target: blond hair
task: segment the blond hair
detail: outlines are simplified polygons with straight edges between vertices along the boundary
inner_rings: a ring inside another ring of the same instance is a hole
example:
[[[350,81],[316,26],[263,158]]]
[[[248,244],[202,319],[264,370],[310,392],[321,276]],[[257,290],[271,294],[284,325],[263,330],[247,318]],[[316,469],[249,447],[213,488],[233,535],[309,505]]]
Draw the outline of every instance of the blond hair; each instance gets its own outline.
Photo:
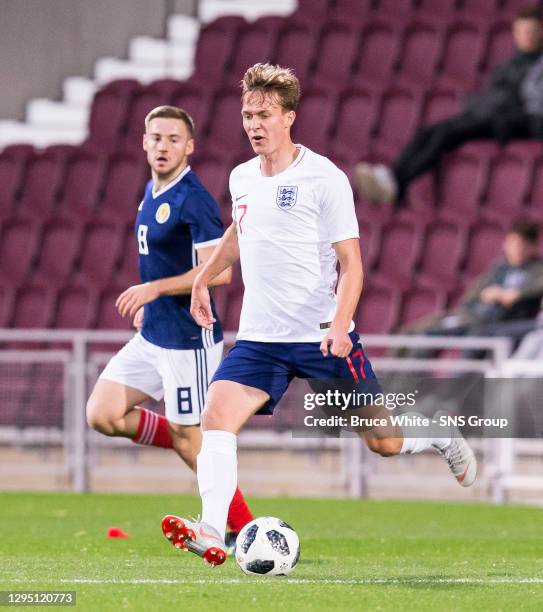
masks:
[[[145,128],[148,129],[150,121],[156,118],[171,118],[178,119],[184,122],[191,137],[193,136],[194,130],[194,123],[192,118],[185,110],[178,107],[166,105],[162,105],[155,108],[150,111],[145,118]]]
[[[247,70],[241,82],[242,94],[242,100],[247,92],[259,91],[263,93],[269,93],[276,97],[283,110],[288,111],[295,111],[298,105],[301,93],[300,84],[292,69],[266,63],[257,63]]]

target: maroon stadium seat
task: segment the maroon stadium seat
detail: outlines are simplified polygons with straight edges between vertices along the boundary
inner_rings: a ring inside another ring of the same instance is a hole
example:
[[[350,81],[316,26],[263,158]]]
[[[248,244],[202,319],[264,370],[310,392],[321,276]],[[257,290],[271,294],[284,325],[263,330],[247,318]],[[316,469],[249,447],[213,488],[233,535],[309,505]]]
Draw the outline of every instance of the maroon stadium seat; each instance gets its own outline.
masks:
[[[230,155],[235,156],[239,155],[243,152],[249,152],[249,145],[242,127],[240,96],[239,89],[233,90],[226,90],[216,96],[213,107],[209,129],[208,137],[206,141],[206,151],[214,152],[218,150],[224,149],[228,151]]]
[[[434,314],[443,310],[446,304],[446,292],[442,289],[424,287],[412,287],[405,292],[402,299],[402,303],[400,319],[401,325],[404,326],[424,317]]]
[[[127,288],[116,285],[109,287],[102,292],[99,299],[99,304],[97,312],[96,325],[97,329],[133,329],[131,317],[121,317],[115,305],[116,299]],[[106,348],[113,349],[112,344]]]
[[[525,161],[525,163],[535,163],[539,158],[543,156],[543,142],[540,140],[527,140],[519,139],[508,142],[502,149],[503,152],[509,154],[519,157]]]
[[[383,227],[380,251],[378,263],[378,271],[379,279],[389,279],[394,281],[401,287],[412,285],[412,277],[420,249],[422,234],[422,227],[416,222],[404,220],[392,220]]]
[[[543,207],[541,201],[541,195],[543,192],[543,157],[536,162],[534,166],[533,177],[530,190],[529,199],[533,204],[533,206],[537,206],[540,211]]]
[[[228,191],[228,185],[229,173],[232,168],[232,164],[227,162],[223,158],[207,154],[195,156],[191,159],[191,166],[198,176],[206,188],[219,203]]]
[[[297,5],[297,9],[293,16],[296,19],[298,19],[303,22],[310,22],[323,23],[329,16],[331,9],[332,2],[329,0],[298,0]]]
[[[79,151],[80,147],[76,145],[66,144],[53,144],[55,145],[50,145],[43,149],[42,153],[43,157],[54,158],[61,162],[66,163],[69,158]]]
[[[31,161],[24,176],[22,193],[15,212],[17,217],[32,219],[43,219],[51,215],[53,210],[58,193],[62,183],[64,163],[53,155],[42,154]]]
[[[58,214],[66,218],[79,219],[88,219],[93,215],[98,199],[103,180],[105,161],[104,156],[98,153],[86,150],[82,150],[72,156],[67,165],[63,191],[58,208]]]
[[[131,100],[130,106],[127,117],[127,124],[126,133],[123,139],[123,148],[140,152],[142,148],[142,140],[145,129],[144,121],[147,114],[155,107],[170,103],[170,98],[164,98],[162,93],[151,86],[143,87],[137,90]]]
[[[379,16],[392,22],[401,23],[403,24],[409,21],[413,16],[417,1],[418,0],[401,0],[399,3],[398,0],[376,0],[374,9]]]
[[[457,0],[418,0],[417,11],[417,16],[433,22],[439,25],[443,26],[453,21],[457,13]]]
[[[24,282],[27,277],[37,249],[38,243],[38,230],[36,225],[29,221],[24,221],[12,219],[6,221],[1,228],[0,239],[0,284],[8,284],[14,286],[19,286]]]
[[[243,286],[231,284],[227,294],[226,304],[223,306],[224,310],[221,314],[221,319],[225,330],[232,331],[237,331],[239,328],[239,321],[243,297]]]
[[[407,89],[391,89],[384,94],[377,124],[378,130],[376,137],[377,141],[375,149],[377,153],[387,159],[396,155],[412,136],[420,116],[421,100],[417,94]]]
[[[349,89],[342,94],[334,122],[335,126],[331,151],[333,157],[338,156],[354,157],[356,161],[369,152],[372,133],[377,111],[377,97],[373,93],[360,89]]]
[[[518,12],[526,7],[527,3],[522,0],[502,0],[501,4],[502,4],[501,10],[504,17],[511,21],[513,20]],[[527,6],[530,6],[529,2]]]
[[[99,205],[98,212],[101,219],[108,220],[118,220],[124,223],[133,223],[142,197],[145,180],[149,178],[143,152],[137,154],[127,153],[116,153],[111,156],[108,163],[108,174],[105,182],[104,195]]]
[[[371,285],[364,289],[356,312],[354,318],[356,331],[362,334],[387,334],[391,332],[396,325],[398,319],[400,300],[400,295],[398,290],[393,287],[383,287]]]
[[[152,82],[148,85],[149,90],[157,93],[165,101],[161,104],[170,104],[176,91],[178,90],[181,84],[180,80],[168,78],[163,79],[159,79]]]
[[[457,150],[462,154],[475,157],[483,162],[488,162],[499,154],[501,148],[496,140],[488,139],[482,139],[478,140],[472,140],[465,143]]]
[[[364,25],[369,19],[372,12],[372,0],[336,0],[333,10],[333,18],[337,21],[343,22],[351,25],[355,25],[358,28]]]
[[[100,293],[98,300],[98,304],[95,328],[99,330],[120,330],[137,332],[133,325],[133,318],[129,316],[125,317],[121,317],[115,305],[116,298],[127,288],[117,285],[112,285]],[[113,354],[119,350],[126,343],[122,342],[99,342],[91,344],[91,352],[97,351],[106,352]]]
[[[75,263],[80,249],[82,236],[81,225],[75,222],[66,220],[52,219],[44,225],[37,266],[32,276],[34,284],[58,288],[67,283],[75,267]]]
[[[487,46],[484,57],[484,71],[488,74],[492,68],[505,61],[511,56],[514,51],[514,45],[511,33],[511,24],[507,22],[496,24],[489,33]]]
[[[313,150],[321,154],[325,153],[329,142],[332,125],[335,118],[336,99],[324,89],[316,89],[306,91],[301,100],[299,110],[296,121],[293,128],[293,138],[295,142],[299,142]]]
[[[13,310],[14,302],[14,290],[6,285],[2,284],[0,287],[0,328],[7,327],[11,318]]]
[[[139,268],[137,246],[133,228],[130,227],[126,230],[123,244],[120,267],[114,275],[115,285],[127,287],[141,283],[139,272]]]
[[[172,103],[188,112],[194,122],[197,141],[197,146],[205,133],[208,122],[212,99],[211,91],[211,87],[204,87],[204,83],[199,84],[195,83],[182,83],[174,93]]]
[[[382,89],[388,85],[391,80],[394,65],[400,51],[400,43],[401,35],[399,29],[384,21],[371,21],[363,31],[361,37],[361,47],[357,64],[353,76],[353,83],[362,88]]]
[[[112,93],[119,94],[130,97],[140,88],[141,84],[137,79],[129,78],[124,79],[118,79],[111,81],[104,85],[101,91],[104,91],[108,93]]]
[[[92,105],[89,121],[89,135],[86,144],[104,151],[112,151],[119,145],[126,120],[128,110],[131,96],[131,91],[117,91],[110,89],[103,89],[95,94]]]
[[[360,247],[365,272],[372,270],[379,253],[379,249],[381,242],[381,225],[377,222],[372,222],[368,220],[359,219]]]
[[[11,322],[11,328],[37,329],[49,327],[52,321],[54,310],[54,303],[55,293],[51,288],[28,285],[17,290],[15,297],[15,304],[13,316]]]
[[[443,33],[440,28],[427,22],[416,21],[406,28],[403,38],[399,72],[395,79],[395,85],[423,88],[429,87],[434,76],[437,64],[442,52]]]
[[[208,82],[218,85],[222,80],[231,55],[233,45],[236,40],[237,32],[245,23],[244,18],[233,16],[226,16],[218,19],[202,28],[199,35],[195,57],[195,70],[191,80],[199,82]]]
[[[470,232],[467,250],[467,255],[464,273],[468,280],[483,273],[489,269],[492,264],[502,256],[502,243],[505,233],[503,227],[499,224],[488,222],[479,222],[474,225]]]
[[[430,223],[426,229],[422,256],[421,260],[419,282],[425,285],[442,286],[446,287],[456,280],[466,244],[466,237],[464,228],[460,225],[446,220],[437,220]]]
[[[285,17],[280,15],[265,15],[260,17],[253,22],[254,26],[264,27],[274,35],[277,36],[280,29],[284,24],[285,20]]]
[[[406,208],[406,213],[417,214],[423,214],[428,221],[432,220],[436,215],[437,211],[435,206],[436,200],[436,177],[435,172],[427,172],[418,177],[409,184],[407,191],[407,196],[408,208]]]
[[[0,220],[9,216],[14,206],[15,201],[24,173],[24,167],[23,163],[2,153],[0,156]]]
[[[212,289],[211,293],[216,309],[218,315],[221,322],[222,323],[223,314],[225,313],[227,302],[228,297],[229,285],[220,285]]]
[[[470,18],[482,23],[490,21],[498,15],[502,2],[499,0],[463,0],[461,4],[460,13],[463,18]]]
[[[310,66],[314,56],[316,47],[316,35],[314,30],[307,25],[298,24],[287,20],[284,26],[280,31],[278,37],[275,59],[275,63],[284,66],[288,66],[292,68],[303,85],[308,78]]]
[[[349,26],[336,23],[331,23],[323,29],[319,43],[319,50],[315,74],[313,78],[313,82],[322,86],[330,87],[334,84],[341,85],[349,81],[359,47],[359,31]]]
[[[101,222],[91,222],[86,225],[81,251],[81,259],[78,272],[75,279],[75,284],[83,284],[98,288],[102,288],[107,284],[114,274],[116,265],[119,259],[123,242],[123,228],[115,223]]]
[[[53,327],[69,329],[87,329],[93,327],[97,312],[97,294],[92,288],[80,286],[67,286],[58,292]]]
[[[27,144],[14,144],[4,147],[1,155],[8,157],[17,161],[23,164],[25,164],[33,157],[37,154],[37,152],[33,145]]]
[[[439,183],[438,204],[446,216],[451,216],[466,221],[472,220],[477,216],[479,203],[485,184],[487,173],[487,165],[484,159],[459,153],[446,160]]]
[[[484,50],[485,38],[482,31],[478,28],[472,25],[460,23],[456,23],[447,31],[443,56],[439,69],[440,73],[437,82],[440,86],[457,88],[462,91],[468,91],[474,88],[477,81],[478,72],[482,62],[482,55]]]
[[[506,221],[523,214],[524,204],[528,191],[530,183],[532,167],[531,163],[516,156],[504,154],[495,159],[490,163],[488,184],[483,211],[486,218],[493,218]]]
[[[424,100],[421,122],[426,125],[432,124],[441,121],[459,113],[461,109],[461,102],[460,98],[456,92],[452,90],[446,90],[434,89],[427,93]]]
[[[265,23],[247,24],[241,27],[237,34],[237,41],[230,66],[229,71],[233,84],[237,85],[242,78],[246,70],[258,62],[263,63],[270,62],[275,51],[276,33],[273,28],[266,27]]]

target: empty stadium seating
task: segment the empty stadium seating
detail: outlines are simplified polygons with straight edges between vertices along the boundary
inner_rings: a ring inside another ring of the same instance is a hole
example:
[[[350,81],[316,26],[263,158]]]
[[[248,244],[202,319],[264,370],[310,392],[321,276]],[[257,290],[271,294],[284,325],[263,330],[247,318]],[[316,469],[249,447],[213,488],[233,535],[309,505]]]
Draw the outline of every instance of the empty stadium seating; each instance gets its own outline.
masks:
[[[56,288],[64,287],[69,281],[75,268],[76,259],[80,251],[83,229],[80,223],[66,220],[52,219],[43,226],[39,251],[36,266],[32,276],[32,282],[39,285],[46,285]]]
[[[391,161],[419,126],[445,119],[461,109],[463,95],[486,82],[493,67],[511,53],[510,18],[523,3],[512,0],[303,0],[291,17],[263,17],[250,24],[237,16],[222,17],[202,28],[196,50],[194,74],[185,82],[165,78],[144,85],[133,79],[113,80],[95,94],[90,112],[88,140],[80,147],[61,145],[38,151],[26,144],[12,145],[0,152],[0,326],[129,329],[132,322],[119,316],[113,302],[126,287],[138,282],[137,257],[132,225],[149,173],[141,147],[144,117],[153,106],[171,103],[185,108],[196,121],[196,151],[190,163],[219,203],[225,224],[231,220],[227,176],[232,166],[252,155],[241,126],[239,81],[245,69],[256,61],[271,61],[293,68],[302,82],[303,95],[293,133],[296,140],[334,159],[348,174],[359,159]],[[425,175],[410,186],[407,211],[399,214],[356,200],[361,246],[366,269],[366,288],[355,319],[365,333],[388,333],[422,315],[455,303],[461,289],[498,257],[505,228],[515,217],[526,216],[543,221],[539,195],[543,187],[543,145],[533,142],[520,142],[501,147],[494,143],[479,142],[466,145],[443,161],[438,173]],[[238,273],[230,287],[215,289],[217,304],[227,329],[237,328],[242,290]]]
[[[112,279],[114,272],[118,266],[124,239],[124,228],[112,222],[93,221],[86,224],[81,250],[81,258],[75,278],[75,282],[98,288],[106,287]]]
[[[27,279],[38,247],[39,231],[36,223],[13,219],[5,221],[1,228],[0,241],[0,276],[1,284],[16,287],[21,286]]]
[[[81,286],[66,286],[58,292],[55,311],[55,316],[53,322],[54,327],[73,329],[87,328],[91,328],[96,317],[97,303],[97,294],[92,288]]]

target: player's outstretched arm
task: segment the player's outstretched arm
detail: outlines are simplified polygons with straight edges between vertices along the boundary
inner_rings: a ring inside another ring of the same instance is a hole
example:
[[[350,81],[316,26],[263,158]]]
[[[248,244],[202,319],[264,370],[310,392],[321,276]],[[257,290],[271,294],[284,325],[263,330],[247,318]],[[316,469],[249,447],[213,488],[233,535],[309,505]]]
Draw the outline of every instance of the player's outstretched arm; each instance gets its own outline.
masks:
[[[239,249],[236,226],[232,223],[208,260],[198,273],[194,281],[192,289],[191,308],[191,313],[196,322],[201,326],[211,331],[215,320],[212,313],[208,287],[212,286],[213,281],[227,269],[231,267],[239,258]]]
[[[321,343],[321,351],[324,356],[328,355],[330,345],[330,352],[337,357],[347,357],[352,349],[352,343],[348,335],[348,331],[361,294],[363,282],[363,270],[359,242],[356,237],[338,242],[333,245],[340,265],[340,274],[337,289],[337,305],[336,312],[329,331]]]
[[[127,289],[117,298],[116,305],[121,316],[134,316],[141,307],[161,296],[187,294],[191,293],[194,279],[218,247],[212,246],[198,249],[198,257],[200,264],[183,274],[176,276],[159,279],[153,281],[132,286]],[[228,265],[222,272],[211,280],[210,287],[231,283],[231,269]]]

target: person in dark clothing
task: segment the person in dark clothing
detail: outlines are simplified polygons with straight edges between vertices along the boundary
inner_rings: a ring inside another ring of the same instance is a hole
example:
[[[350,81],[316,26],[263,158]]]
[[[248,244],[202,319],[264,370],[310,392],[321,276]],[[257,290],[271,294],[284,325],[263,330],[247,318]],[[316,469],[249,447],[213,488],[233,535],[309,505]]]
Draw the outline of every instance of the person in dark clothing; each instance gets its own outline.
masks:
[[[465,101],[463,111],[457,115],[431,125],[421,127],[391,167],[381,164],[358,163],[355,168],[353,182],[361,197],[376,203],[391,202],[400,208],[404,203],[405,194],[410,182],[425,172],[437,166],[444,154],[453,150],[469,140],[480,139],[495,139],[503,143],[515,138],[543,138],[543,114],[537,114],[536,102],[531,101],[533,96],[540,98],[539,87],[523,87],[523,81],[542,55],[543,47],[543,27],[540,7],[523,9],[517,15],[511,28],[516,50],[512,57],[494,70],[488,88],[484,91],[468,96]]]
[[[433,335],[470,336],[509,336],[518,342],[526,334],[538,325],[537,318],[543,293],[543,260],[539,255],[539,227],[530,221],[516,221],[505,236],[503,247],[505,258],[491,267],[489,271],[480,276],[464,294],[457,309],[421,319],[400,331],[404,333]]]

